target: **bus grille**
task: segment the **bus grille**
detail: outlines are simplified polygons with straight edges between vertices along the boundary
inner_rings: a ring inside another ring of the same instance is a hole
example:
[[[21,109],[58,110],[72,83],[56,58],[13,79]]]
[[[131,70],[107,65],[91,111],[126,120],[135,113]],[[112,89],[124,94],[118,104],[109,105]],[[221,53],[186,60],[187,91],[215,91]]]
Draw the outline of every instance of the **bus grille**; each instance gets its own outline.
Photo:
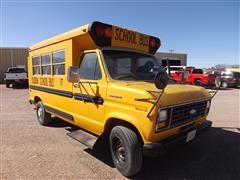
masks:
[[[170,126],[172,127],[177,126],[181,124],[189,122],[194,120],[205,115],[207,103],[207,101],[200,101],[202,102],[198,102],[182,105],[172,107],[171,112],[172,110],[171,121],[170,119],[171,123]]]

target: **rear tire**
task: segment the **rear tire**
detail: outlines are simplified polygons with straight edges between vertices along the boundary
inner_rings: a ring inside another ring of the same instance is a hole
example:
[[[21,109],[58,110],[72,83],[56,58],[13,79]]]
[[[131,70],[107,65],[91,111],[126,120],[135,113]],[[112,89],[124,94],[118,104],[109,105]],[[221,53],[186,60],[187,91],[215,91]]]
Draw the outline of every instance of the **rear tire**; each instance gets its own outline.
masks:
[[[195,80],[194,84],[197,86],[202,86],[202,81],[200,80]]]
[[[49,125],[52,121],[51,114],[47,112],[46,111],[44,107],[42,102],[40,100],[36,105],[36,113],[38,122],[42,125],[45,126]]]
[[[6,88],[9,88],[10,84],[6,82]]]
[[[121,174],[127,177],[128,177],[132,176],[136,174],[140,171],[142,164],[142,150],[141,145],[137,136],[135,132],[128,128],[123,126],[116,126],[111,130],[110,137],[110,147],[112,159],[115,166]]]

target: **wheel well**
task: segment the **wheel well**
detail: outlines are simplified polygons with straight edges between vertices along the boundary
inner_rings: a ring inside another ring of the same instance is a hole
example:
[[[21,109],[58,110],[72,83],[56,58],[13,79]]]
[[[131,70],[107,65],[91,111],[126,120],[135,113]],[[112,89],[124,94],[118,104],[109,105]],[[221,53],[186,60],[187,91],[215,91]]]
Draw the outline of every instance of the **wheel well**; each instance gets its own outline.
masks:
[[[113,127],[118,126],[123,126],[128,128],[134,131],[136,134],[141,144],[144,144],[141,136],[139,132],[135,126],[128,122],[120,119],[114,118],[110,119],[109,119],[107,124],[105,125],[104,134],[107,137],[109,137],[111,131]]]
[[[36,104],[40,101],[42,101],[40,100],[42,99],[37,96],[35,96],[34,99],[34,103]]]
[[[197,78],[193,80],[195,81],[193,82],[196,82],[198,80],[203,81],[201,79]]]

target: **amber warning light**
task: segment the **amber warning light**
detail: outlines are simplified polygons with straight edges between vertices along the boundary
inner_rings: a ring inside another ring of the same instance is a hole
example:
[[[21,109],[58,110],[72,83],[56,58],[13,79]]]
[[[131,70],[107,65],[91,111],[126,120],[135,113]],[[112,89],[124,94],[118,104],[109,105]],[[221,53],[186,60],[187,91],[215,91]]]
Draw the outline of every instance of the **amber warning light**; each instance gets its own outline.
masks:
[[[90,34],[91,35],[93,40],[95,41],[96,45],[101,46],[111,46],[112,30],[112,26],[110,25],[98,22],[94,22],[89,26],[89,30]]]

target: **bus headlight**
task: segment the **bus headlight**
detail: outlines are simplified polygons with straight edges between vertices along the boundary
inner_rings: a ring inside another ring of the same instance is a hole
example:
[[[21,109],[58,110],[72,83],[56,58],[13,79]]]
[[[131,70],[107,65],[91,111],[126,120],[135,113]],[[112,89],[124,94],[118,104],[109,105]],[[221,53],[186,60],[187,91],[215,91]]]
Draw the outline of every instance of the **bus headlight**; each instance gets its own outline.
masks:
[[[159,129],[166,127],[168,118],[168,110],[166,109],[163,110],[159,109],[158,114],[158,116],[156,122],[156,132],[160,130]]]
[[[165,110],[159,110],[158,113],[158,121],[162,122],[160,121],[166,121],[168,118],[168,112],[165,108]]]

